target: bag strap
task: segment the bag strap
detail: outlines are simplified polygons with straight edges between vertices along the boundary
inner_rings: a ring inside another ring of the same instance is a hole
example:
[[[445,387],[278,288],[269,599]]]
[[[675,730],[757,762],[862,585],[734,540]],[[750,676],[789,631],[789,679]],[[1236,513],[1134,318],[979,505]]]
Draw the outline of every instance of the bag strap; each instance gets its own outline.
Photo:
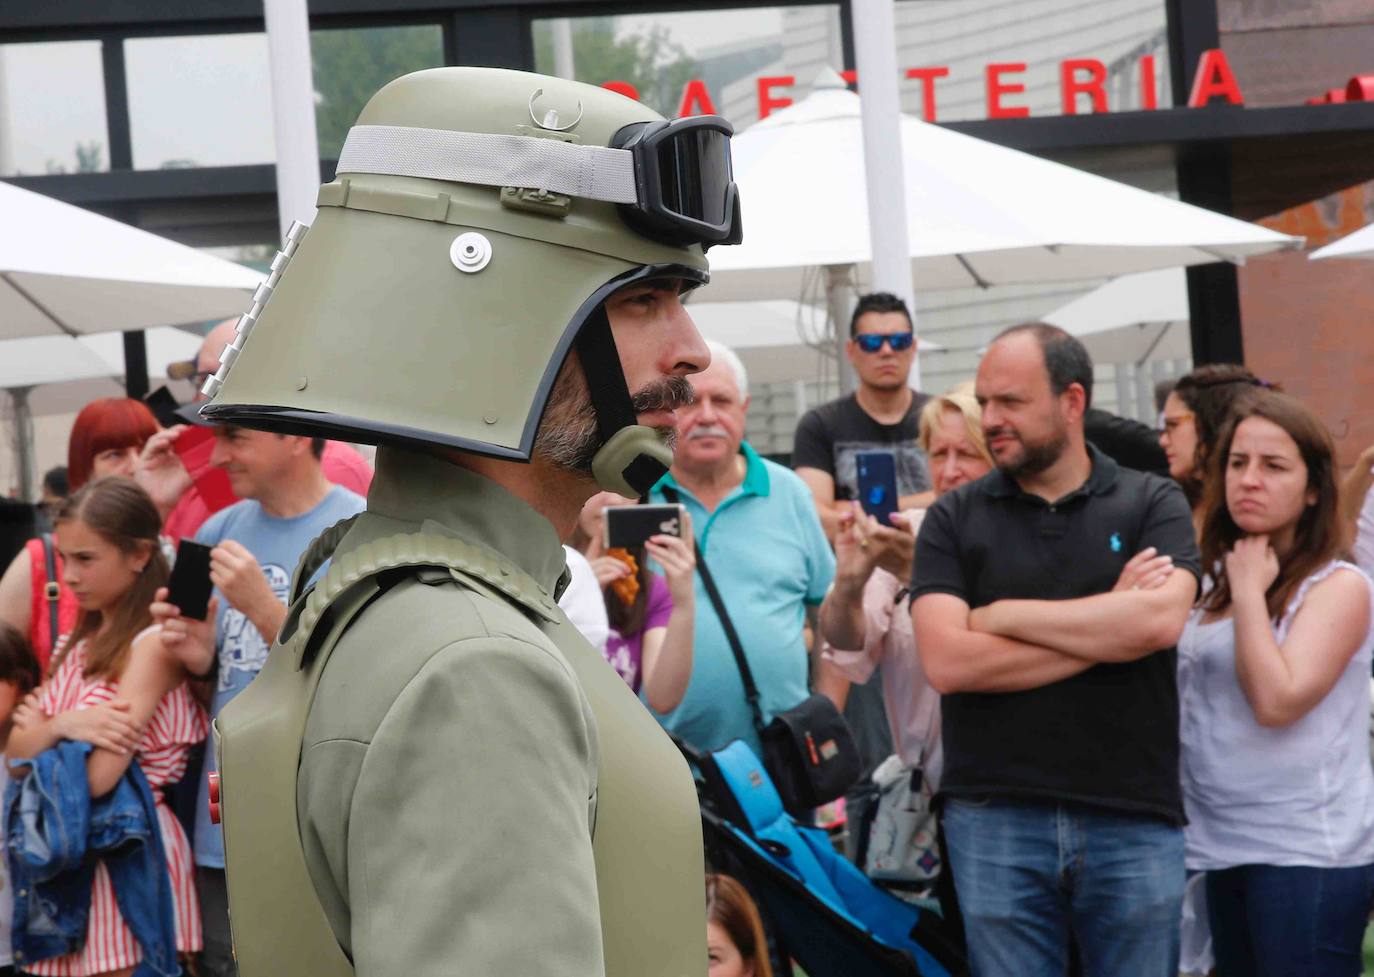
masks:
[[[49,637],[49,647],[55,650],[59,634],[59,609],[60,593],[53,534],[44,532],[40,537],[43,546],[46,576],[44,586],[44,597],[47,602],[50,628]]]
[[[719,619],[736,662],[756,729],[761,736],[765,725],[760,704],[760,695],[738,635],[701,550],[693,540],[696,565],[709,599]],[[664,486],[661,491],[668,502],[679,504],[678,492],[669,486]]]

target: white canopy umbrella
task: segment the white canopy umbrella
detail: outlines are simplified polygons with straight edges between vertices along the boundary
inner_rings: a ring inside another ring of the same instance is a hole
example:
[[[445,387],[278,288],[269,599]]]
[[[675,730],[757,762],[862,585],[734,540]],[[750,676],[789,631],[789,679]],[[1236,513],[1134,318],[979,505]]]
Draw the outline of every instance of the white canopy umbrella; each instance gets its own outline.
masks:
[[[1302,240],[904,116],[901,123],[912,274],[918,289],[1115,277],[1130,272],[1226,260],[1240,262],[1252,255],[1301,246]],[[802,295],[804,270],[817,266],[859,266],[859,279],[868,280],[869,238],[859,99],[836,78],[822,77],[808,99],[772,114],[733,139],[733,159],[745,220],[744,244],[711,250],[712,281],[701,297],[707,301],[796,298]]]
[[[26,497],[34,482],[32,416],[76,411],[86,403],[99,397],[124,396],[125,390],[120,381],[124,374],[122,333],[111,332],[79,336],[40,336],[0,341],[0,389],[4,389],[10,399],[14,456],[22,494]],[[165,379],[166,364],[196,357],[202,337],[175,328],[159,327],[146,332],[150,371],[157,380]]]
[[[728,346],[739,355],[745,366],[751,383],[773,383],[818,378],[828,363],[833,370],[836,349],[830,341],[825,309],[794,301],[772,300],[748,302],[690,302],[688,311],[702,335]],[[923,340],[918,347],[921,355],[931,354],[944,350],[937,344]]]
[[[1148,359],[1185,359],[1191,356],[1186,276],[1182,269],[1173,268],[1122,276],[1064,305],[1043,317],[1043,321],[1055,325],[1080,338],[1096,363],[1142,363]]]
[[[1309,260],[1320,260],[1330,258],[1361,258],[1374,259],[1374,224],[1370,224],[1332,243],[1314,251],[1309,256]]]
[[[252,292],[264,277],[258,272],[51,198],[0,182],[0,339],[62,334],[73,335],[148,328],[224,318],[246,311]]]

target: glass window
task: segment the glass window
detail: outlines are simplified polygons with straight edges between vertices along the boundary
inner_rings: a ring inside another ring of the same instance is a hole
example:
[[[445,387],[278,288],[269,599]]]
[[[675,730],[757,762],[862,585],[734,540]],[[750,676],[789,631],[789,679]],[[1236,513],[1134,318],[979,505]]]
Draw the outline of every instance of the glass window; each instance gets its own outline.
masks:
[[[269,163],[275,159],[268,48],[262,32],[224,35],[132,39],[125,42],[134,165],[141,169]],[[345,136],[367,98],[388,81],[410,71],[442,65],[442,31],[438,25],[312,31],[317,130],[322,159],[336,158]]]
[[[110,169],[101,48],[99,41],[0,44],[0,176],[103,171]]]
[[[901,0],[896,5],[896,37],[905,111],[929,118],[932,101],[936,121],[1063,114],[1066,99],[1071,99],[1076,112],[1133,110],[1171,106],[1165,3],[1161,0]]]
[[[368,99],[387,82],[408,72],[444,65],[442,29],[437,25],[337,30],[319,30],[312,32],[312,54],[316,99],[316,118],[320,155],[324,159],[336,159],[348,131]]]
[[[554,20],[535,20],[533,32],[537,71],[556,74],[569,53],[575,79],[595,84],[616,82],[629,86],[642,101],[666,116],[712,113],[723,115],[739,129],[805,93],[816,74],[825,66],[843,67],[838,5],[820,5],[582,18],[567,20],[569,30],[563,35]],[[570,53],[560,36],[570,38]]]
[[[269,163],[275,158],[270,91],[270,75],[266,39],[262,32],[224,35],[130,39],[125,42],[126,68],[134,168],[153,169]]]

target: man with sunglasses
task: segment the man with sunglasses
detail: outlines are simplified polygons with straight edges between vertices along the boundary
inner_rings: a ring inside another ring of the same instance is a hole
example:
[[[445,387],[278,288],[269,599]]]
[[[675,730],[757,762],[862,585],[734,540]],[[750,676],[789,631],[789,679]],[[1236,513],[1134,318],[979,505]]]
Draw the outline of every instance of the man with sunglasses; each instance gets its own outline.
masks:
[[[899,498],[893,512],[929,504],[931,484],[928,462],[918,440],[920,411],[929,397],[910,388],[909,377],[917,349],[912,320],[904,301],[891,293],[861,295],[852,314],[846,352],[859,381],[856,392],[812,409],[802,418],[795,435],[793,467],[810,489],[827,536],[834,540],[841,516],[858,496],[856,454],[868,451],[889,451],[894,455]],[[843,712],[854,734],[866,770],[873,769],[894,751],[878,675],[866,684],[850,686]],[[871,541],[885,554],[909,562],[912,554],[911,536],[885,527]],[[861,817],[871,801],[870,792],[861,785],[846,798],[850,817]]]
[[[449,66],[399,77],[371,98],[342,146],[335,179],[321,188],[313,226],[295,225],[206,388],[205,419],[243,427],[381,443],[367,511],[324,532],[296,569],[286,621],[260,675],[215,720],[221,787],[209,799],[223,826],[232,935],[240,977],[338,977],[452,973],[559,977],[705,974],[702,822],[688,765],[625,683],[556,606],[569,578],[562,544],[586,501],[600,489],[638,497],[668,472],[678,415],[711,356],[682,304],[683,292],[708,280],[705,247],[740,242],[739,196],[731,177],[728,122],[708,116],[667,121],[640,103],[596,86],[515,71]]]
[[[856,392],[807,411],[796,429],[792,464],[812,492],[827,535],[833,539],[842,513],[848,510],[848,501],[859,498],[855,456],[866,451],[891,451],[896,458],[897,490],[901,498],[894,512],[924,504],[931,485],[927,460],[918,443],[918,417],[928,397],[912,389],[908,380],[917,349],[912,321],[904,301],[894,295],[880,292],[861,296],[852,314],[846,352],[859,381]]]

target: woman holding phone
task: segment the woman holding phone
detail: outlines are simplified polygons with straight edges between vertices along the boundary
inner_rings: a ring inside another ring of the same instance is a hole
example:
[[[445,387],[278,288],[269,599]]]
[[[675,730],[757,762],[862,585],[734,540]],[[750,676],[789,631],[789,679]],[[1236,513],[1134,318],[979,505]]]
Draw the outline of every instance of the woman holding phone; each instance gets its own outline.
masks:
[[[588,557],[604,596],[611,631],[604,655],[633,689],[658,713],[670,712],[683,700],[691,674],[695,608],[695,558],[690,517],[684,512],[679,536],[657,534],[650,536],[640,548],[607,548],[604,544],[607,506],[635,505],[635,501],[610,492],[600,492],[585,503],[569,544]],[[650,568],[650,559],[663,569],[662,576]]]
[[[168,565],[159,545],[160,516],[150,497],[129,478],[113,477],[92,482],[65,502],[56,520],[57,543],[64,559],[64,580],[81,606],[75,629],[60,641],[52,677],[16,710],[7,758],[31,758],[67,739],[92,744],[87,770],[90,797],[99,799],[113,790],[133,763],[139,767],[152,791],[172,889],[177,953],[188,954],[201,948],[201,928],[189,841],[160,791],[183,776],[190,748],[209,733],[205,713],[189,690],[183,666],[163,645],[148,609],[155,593],[168,579]],[[130,975],[142,958],[141,950],[117,906],[110,874],[100,862],[96,863],[85,944],[68,955],[24,963],[24,971],[43,977],[84,977],[97,974]]]

